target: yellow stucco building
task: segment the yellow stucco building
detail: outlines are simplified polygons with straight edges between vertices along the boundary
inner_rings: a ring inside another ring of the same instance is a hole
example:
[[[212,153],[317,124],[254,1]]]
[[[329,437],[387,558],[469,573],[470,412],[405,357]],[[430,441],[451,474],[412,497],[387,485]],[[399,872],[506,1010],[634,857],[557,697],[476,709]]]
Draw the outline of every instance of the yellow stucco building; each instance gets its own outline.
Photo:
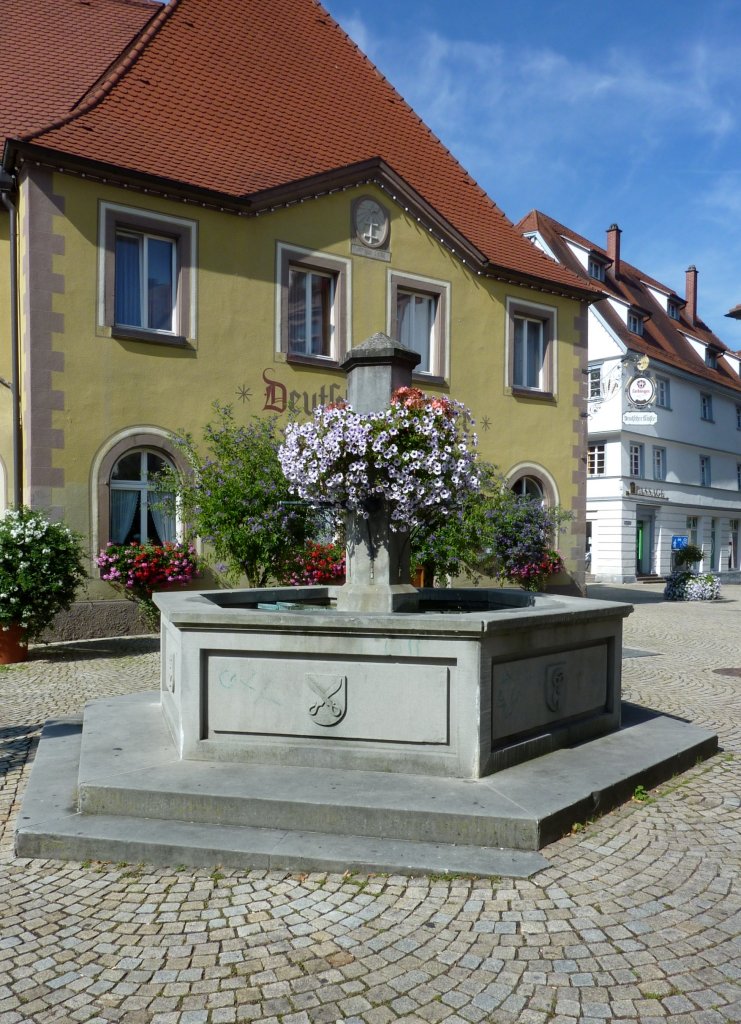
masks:
[[[23,502],[50,509],[86,537],[90,558],[109,540],[143,535],[163,539],[174,529],[147,502],[147,476],[165,460],[179,461],[168,436],[183,427],[197,434],[213,414],[212,402],[233,403],[237,419],[292,410],[301,415],[344,394],[343,356],[370,335],[382,330],[420,352],[419,386],[464,401],[477,421],[481,454],[505,472],[512,485],[573,510],[576,519],[560,544],[573,582],[581,583],[583,566],[586,304],[599,294],[525,241],[326,13],[318,20],[314,0],[267,5],[235,0],[182,0],[152,9],[110,65],[86,71],[88,92],[67,109],[49,102],[45,128],[5,116],[4,205],[0,210],[0,376],[17,390],[21,419],[14,425],[12,388],[0,396],[0,503]],[[109,605],[88,608],[85,631],[121,629]],[[95,603],[116,597],[92,570],[87,598]],[[217,67],[185,59],[195,35],[201,53],[216,54]],[[280,21],[294,22],[294,32],[282,34]],[[15,346],[19,361],[15,380],[11,355]]]

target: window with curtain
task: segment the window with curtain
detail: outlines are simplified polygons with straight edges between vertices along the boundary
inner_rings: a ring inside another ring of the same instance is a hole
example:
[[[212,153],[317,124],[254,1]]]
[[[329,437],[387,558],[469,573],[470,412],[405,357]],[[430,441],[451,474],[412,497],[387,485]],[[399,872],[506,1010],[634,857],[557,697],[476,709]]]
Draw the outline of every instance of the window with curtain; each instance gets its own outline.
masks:
[[[176,524],[174,518],[160,507],[154,492],[156,475],[167,468],[172,468],[172,463],[160,454],[146,450],[135,450],[122,455],[114,465],[110,480],[110,540],[117,544],[136,542],[145,543],[163,543],[176,540]]]
[[[552,398],[556,392],[557,368],[556,364],[557,312],[556,308],[544,304],[527,302],[513,298],[507,298],[507,341],[506,384],[516,393],[526,392],[528,396]]]
[[[332,356],[335,325],[335,276],[329,273],[292,266],[289,270],[288,289],[288,353],[327,357]]]
[[[446,375],[448,362],[448,315],[451,287],[449,283],[406,273],[390,272],[389,277],[390,297],[389,310],[389,334],[403,345],[419,355],[421,360],[414,369],[414,374],[422,374],[443,379]]]
[[[117,325],[171,333],[175,331],[176,247],[174,240],[143,233],[118,230],[115,237],[115,257],[114,316]]]
[[[514,317],[514,353],[513,386],[537,390],[545,390],[545,358],[546,344],[545,325],[542,320],[518,316]]]
[[[437,317],[437,296],[429,294],[403,291],[400,288],[397,292],[396,308],[398,339],[402,344],[420,355],[420,362],[416,368],[416,372],[431,373],[432,369],[435,344],[435,328]]]
[[[542,503],[545,499],[543,484],[539,479],[533,476],[526,475],[517,479],[511,486],[511,490],[517,495]]]

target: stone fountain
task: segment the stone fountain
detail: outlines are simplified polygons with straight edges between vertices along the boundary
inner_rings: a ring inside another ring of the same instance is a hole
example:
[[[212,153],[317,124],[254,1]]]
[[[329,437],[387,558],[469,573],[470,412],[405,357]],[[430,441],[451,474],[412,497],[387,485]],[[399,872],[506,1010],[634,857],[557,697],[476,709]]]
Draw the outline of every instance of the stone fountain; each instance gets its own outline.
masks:
[[[383,508],[366,519],[351,517],[348,523],[347,580],[345,586],[167,593],[156,595],[161,617],[161,691],[97,701],[87,706],[83,721],[48,722],[39,747],[15,837],[19,856],[301,870],[437,872],[530,876],[547,865],[539,849],[582,821],[630,796],[636,785],[651,786],[717,750],[717,736],[686,722],[634,709],[621,721],[622,624],[630,605],[501,589],[422,589],[410,586],[408,549],[402,536],[390,531]],[[385,408],[394,389],[410,382],[417,355],[378,334],[348,354],[348,400],[359,413]]]
[[[356,513],[347,516],[347,580],[344,586],[157,594],[156,600],[162,614],[162,709],[182,758],[436,775],[472,779],[578,741],[619,728],[622,621],[631,606],[499,589],[417,589],[410,584],[408,537],[389,530],[388,513],[380,506],[366,519]],[[410,384],[418,355],[379,333],[351,351],[346,360],[348,402],[357,413],[386,409],[395,388]]]

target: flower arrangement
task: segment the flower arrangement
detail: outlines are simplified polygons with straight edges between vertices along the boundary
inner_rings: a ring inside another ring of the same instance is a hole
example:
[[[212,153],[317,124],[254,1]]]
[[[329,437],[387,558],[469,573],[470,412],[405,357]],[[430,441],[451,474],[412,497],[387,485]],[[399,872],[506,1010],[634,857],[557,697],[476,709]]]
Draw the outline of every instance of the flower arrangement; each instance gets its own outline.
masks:
[[[159,612],[152,599],[153,593],[175,584],[186,584],[199,574],[199,564],[193,546],[169,542],[161,545],[132,543],[124,545],[110,543],[96,557],[96,563],[101,570],[101,578],[111,583],[127,597],[140,604],[145,617],[151,626],[156,627],[159,622]]]
[[[563,570],[564,564],[561,555],[553,549],[549,549],[535,561],[530,561],[512,564],[507,568],[507,578],[513,582],[517,582],[526,591],[539,592],[543,590],[549,577]]]
[[[57,613],[70,607],[76,591],[86,577],[82,562],[82,552],[79,538],[64,523],[51,523],[43,512],[22,506],[6,511],[0,519],[0,628],[6,632],[13,626],[20,629],[26,642],[37,638],[52,622]]]
[[[297,555],[292,566],[289,566],[290,576],[289,581],[291,586],[322,585],[331,584],[340,585],[344,583],[346,570],[345,553],[338,544],[330,543],[309,542],[304,550]]]
[[[471,432],[473,422],[466,407],[450,399],[429,397],[413,386],[396,389],[386,410],[364,414],[355,413],[345,401],[318,407],[309,422],[289,424],[278,455],[285,475],[297,495],[306,501],[327,501],[368,518],[370,506],[383,500],[389,508],[389,527],[394,532],[404,532],[458,509],[465,495],[478,488],[479,480],[475,462],[476,435]]]
[[[711,573],[703,574],[696,574],[684,569],[675,569],[668,578],[664,592],[665,599],[671,601],[689,601],[714,600],[719,598],[721,585],[719,577]]]

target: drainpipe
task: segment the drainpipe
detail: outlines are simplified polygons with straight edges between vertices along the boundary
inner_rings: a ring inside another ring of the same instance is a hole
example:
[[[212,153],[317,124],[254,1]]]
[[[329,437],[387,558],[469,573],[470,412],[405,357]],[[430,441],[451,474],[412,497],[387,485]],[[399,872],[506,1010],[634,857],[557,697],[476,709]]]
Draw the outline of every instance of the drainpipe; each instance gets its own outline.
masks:
[[[12,441],[13,463],[13,504],[17,509],[22,503],[21,466],[20,372],[19,341],[18,297],[17,251],[17,209],[10,197],[16,186],[15,178],[0,165],[0,200],[9,212],[10,266],[11,353],[11,380],[1,382],[11,390],[12,402]]]

